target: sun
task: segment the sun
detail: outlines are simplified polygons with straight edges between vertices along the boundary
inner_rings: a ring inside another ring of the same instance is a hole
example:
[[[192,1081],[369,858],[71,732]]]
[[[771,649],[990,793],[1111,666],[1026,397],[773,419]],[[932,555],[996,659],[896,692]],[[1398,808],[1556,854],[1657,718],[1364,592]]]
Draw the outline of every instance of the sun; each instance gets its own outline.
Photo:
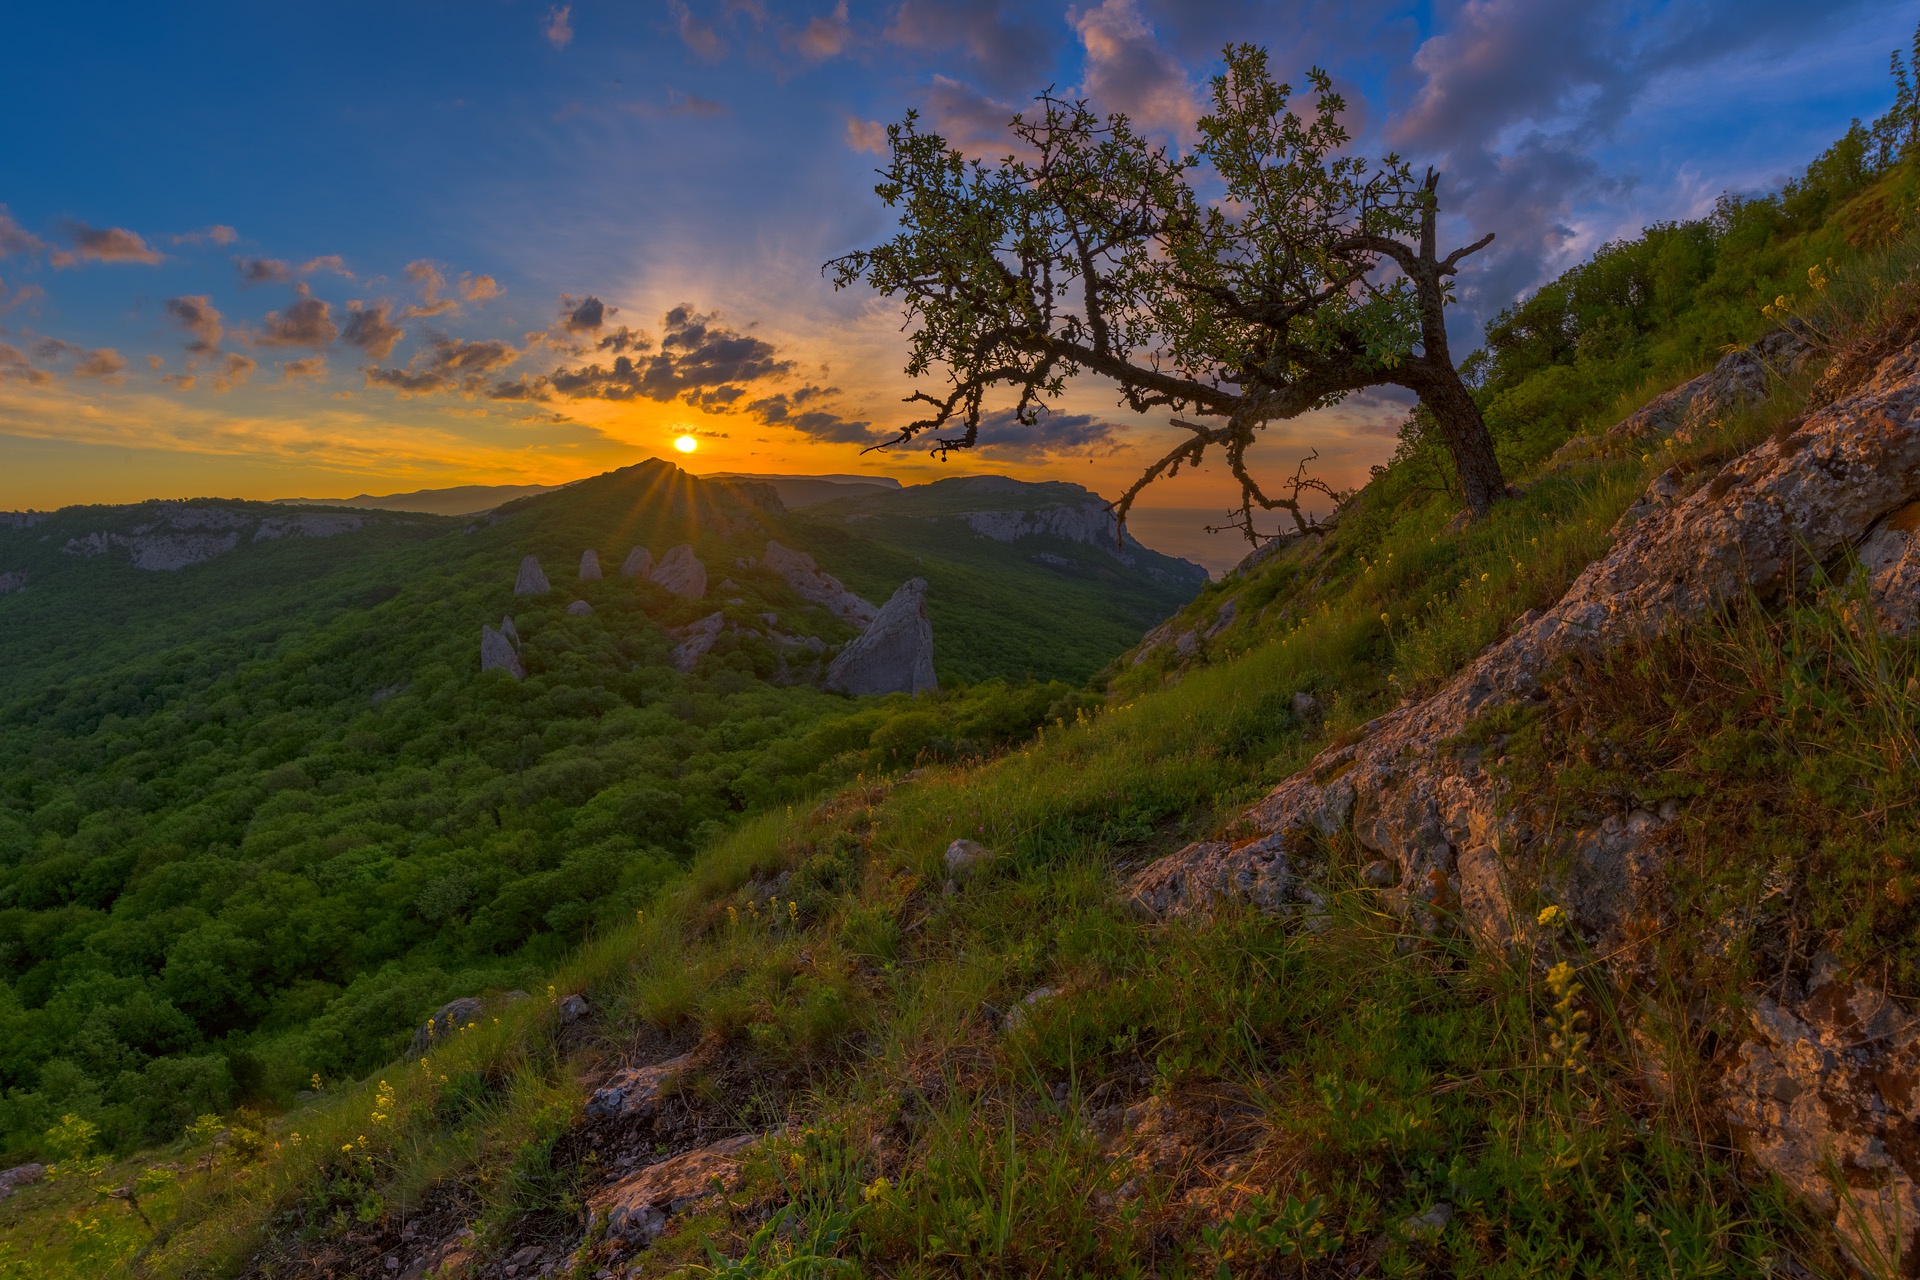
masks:
[[[682,434],[673,441],[673,447],[678,451],[684,453],[692,453],[698,448],[697,438],[690,434]]]

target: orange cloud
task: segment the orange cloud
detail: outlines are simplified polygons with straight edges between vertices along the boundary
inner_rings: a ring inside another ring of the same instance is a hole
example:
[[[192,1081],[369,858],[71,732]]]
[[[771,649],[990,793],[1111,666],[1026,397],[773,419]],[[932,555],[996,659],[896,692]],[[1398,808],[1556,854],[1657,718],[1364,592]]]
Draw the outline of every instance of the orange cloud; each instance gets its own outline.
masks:
[[[93,228],[84,223],[76,222],[69,225],[73,248],[51,254],[50,261],[56,267],[68,267],[84,262],[132,262],[151,265],[161,262],[164,256],[154,249],[138,234],[123,228]]]

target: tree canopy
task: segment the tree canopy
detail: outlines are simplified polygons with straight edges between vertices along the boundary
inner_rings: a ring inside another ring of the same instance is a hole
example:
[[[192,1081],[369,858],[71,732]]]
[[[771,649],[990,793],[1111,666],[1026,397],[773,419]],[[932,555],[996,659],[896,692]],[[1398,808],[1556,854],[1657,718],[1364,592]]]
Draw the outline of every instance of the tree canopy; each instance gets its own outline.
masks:
[[[1045,92],[1009,125],[1016,150],[997,162],[968,159],[911,113],[888,130],[891,154],[875,192],[901,212],[901,230],[888,241],[826,264],[837,288],[863,281],[904,303],[910,331],[909,377],[944,373],[946,387],[912,393],[930,414],[902,428],[894,444],[931,432],[936,452],[974,446],[991,392],[1015,392],[1018,420],[1037,424],[1071,378],[1087,372],[1113,382],[1132,411],[1172,410],[1189,436],[1151,466],[1115,505],[1122,519],[1143,487],[1220,447],[1243,491],[1236,521],[1252,538],[1254,512],[1286,509],[1306,528],[1298,497],[1266,493],[1247,456],[1264,424],[1328,406],[1365,387],[1396,384],[1415,391],[1434,413],[1474,510],[1481,513],[1505,490],[1491,440],[1448,352],[1443,320],[1451,276],[1491,235],[1441,258],[1435,252],[1438,177],[1389,154],[1376,165],[1346,151],[1345,103],[1323,70],[1310,70],[1311,111],[1292,110],[1293,87],[1272,78],[1264,49],[1229,46],[1194,148],[1179,156],[1137,131],[1124,115],[1099,116],[1086,104]]]

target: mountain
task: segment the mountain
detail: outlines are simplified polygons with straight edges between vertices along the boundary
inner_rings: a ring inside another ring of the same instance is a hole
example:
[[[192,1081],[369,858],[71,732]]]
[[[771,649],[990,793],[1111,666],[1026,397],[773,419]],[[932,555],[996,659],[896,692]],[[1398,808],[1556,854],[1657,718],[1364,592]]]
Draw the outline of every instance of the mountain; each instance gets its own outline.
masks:
[[[902,487],[899,481],[889,477],[866,477],[842,475],[806,476],[760,473],[719,473],[706,478],[717,480],[742,480],[764,482],[771,486],[788,509],[797,509],[848,496],[880,493]]]
[[[407,493],[378,496],[364,494],[344,499],[288,498],[275,500],[276,504],[328,506],[429,513],[454,516],[483,513],[509,501],[552,491],[559,486],[524,485],[520,486],[494,486],[472,485],[438,489],[424,489]]]

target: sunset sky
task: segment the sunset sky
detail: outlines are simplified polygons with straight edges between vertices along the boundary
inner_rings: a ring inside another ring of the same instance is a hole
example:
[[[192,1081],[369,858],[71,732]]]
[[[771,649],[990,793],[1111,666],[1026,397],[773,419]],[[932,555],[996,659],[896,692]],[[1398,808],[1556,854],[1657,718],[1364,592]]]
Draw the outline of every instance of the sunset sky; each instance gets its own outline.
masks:
[[[1770,188],[1891,95],[1886,56],[1911,37],[1920,4],[1871,0],[1699,0],[1671,5],[1573,0],[1345,4],[1104,0],[1103,4],[711,0],[550,3],[416,0],[386,4],[23,6],[8,15],[7,144],[0,148],[0,508],[178,496],[330,496],[473,483],[556,483],[660,454],[694,469],[891,474],[909,482],[968,470],[1073,480],[1112,495],[1165,445],[1164,419],[1132,417],[1097,382],[1075,389],[1044,428],[1003,428],[975,456],[938,463],[919,451],[858,452],[908,418],[898,310],[882,298],[830,289],[821,262],[884,237],[892,222],[871,189],[884,125],[913,107],[970,151],[993,151],[1012,111],[1049,83],[1130,114],[1177,145],[1190,139],[1198,98],[1226,40],[1264,42],[1284,75],[1323,63],[1350,97],[1361,148],[1440,165],[1456,236],[1499,235],[1462,282],[1461,353],[1493,311],[1602,243],[1654,220],[1701,215],[1721,191]],[[1269,430],[1273,466],[1316,446],[1332,479],[1352,484],[1388,452],[1402,405],[1376,397]],[[1162,486],[1154,528],[1197,527],[1230,489],[1213,471]],[[670,446],[684,432],[701,442],[690,456]]]

